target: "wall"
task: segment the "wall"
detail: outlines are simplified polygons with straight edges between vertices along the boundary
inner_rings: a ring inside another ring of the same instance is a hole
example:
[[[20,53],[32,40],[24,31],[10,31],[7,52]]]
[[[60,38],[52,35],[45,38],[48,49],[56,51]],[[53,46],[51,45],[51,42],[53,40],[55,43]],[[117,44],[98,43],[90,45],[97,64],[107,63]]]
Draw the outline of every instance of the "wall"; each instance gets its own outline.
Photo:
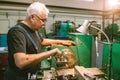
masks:
[[[25,18],[25,14],[24,11],[16,11],[4,10],[0,10],[0,34],[6,34],[8,32],[9,28],[16,24],[18,19],[19,20],[20,20]]]
[[[75,22],[76,26],[77,28],[78,26],[78,25],[83,23],[83,21],[87,19],[88,20],[93,20],[98,21],[101,25],[102,23],[102,16],[98,15],[90,15],[76,14],[72,14],[68,13],[70,14],[66,13],[53,13],[53,12],[49,14],[47,23],[45,29],[46,27],[46,32],[49,33],[51,33],[52,32],[54,27],[53,24],[54,23],[56,22],[54,21],[64,21],[69,20]],[[1,26],[0,29],[0,33],[3,34],[3,33],[6,34],[9,28],[16,24],[18,20],[22,20],[25,19],[25,15],[26,15],[25,11],[16,11],[4,10],[0,10],[0,22]]]
[[[104,6],[104,4],[105,0],[94,0],[91,2],[86,1],[88,0],[28,0],[30,1],[22,0],[0,0],[0,2],[11,2],[20,3],[24,4],[22,3],[27,4],[29,4],[35,1],[39,1],[49,6],[55,6],[64,7],[77,8],[87,9],[98,10],[103,10]]]
[[[103,10],[103,4],[104,6],[103,2],[104,4],[104,0],[96,0],[89,2],[91,1],[83,0],[38,0],[41,2],[46,4],[47,5],[61,6],[66,7],[79,8],[88,9],[99,10]]]

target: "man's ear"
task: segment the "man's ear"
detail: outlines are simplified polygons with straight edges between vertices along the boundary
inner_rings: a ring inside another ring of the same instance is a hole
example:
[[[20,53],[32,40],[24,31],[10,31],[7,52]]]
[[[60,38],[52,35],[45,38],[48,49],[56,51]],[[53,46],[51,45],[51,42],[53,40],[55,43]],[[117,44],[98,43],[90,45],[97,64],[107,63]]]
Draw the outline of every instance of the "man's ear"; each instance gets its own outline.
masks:
[[[31,22],[34,22],[35,20],[34,14],[33,16],[32,14],[29,18]]]

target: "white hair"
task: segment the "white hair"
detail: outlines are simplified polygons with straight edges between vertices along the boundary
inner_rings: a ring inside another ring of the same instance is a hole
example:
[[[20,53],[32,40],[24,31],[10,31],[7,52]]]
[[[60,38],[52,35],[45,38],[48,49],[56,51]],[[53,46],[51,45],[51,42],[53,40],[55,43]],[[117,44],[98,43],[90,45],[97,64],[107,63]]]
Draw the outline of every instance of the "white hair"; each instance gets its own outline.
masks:
[[[47,17],[49,12],[49,11],[46,6],[42,3],[38,2],[35,2],[31,4],[27,9],[27,16],[34,15],[32,14],[41,15],[43,13],[41,12],[46,12]]]

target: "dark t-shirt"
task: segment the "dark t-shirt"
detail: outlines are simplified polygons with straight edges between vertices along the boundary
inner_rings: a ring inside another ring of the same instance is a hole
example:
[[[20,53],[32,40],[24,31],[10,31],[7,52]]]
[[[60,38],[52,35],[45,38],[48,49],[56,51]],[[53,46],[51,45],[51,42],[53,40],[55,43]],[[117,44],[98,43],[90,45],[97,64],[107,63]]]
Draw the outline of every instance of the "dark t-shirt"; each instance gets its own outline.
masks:
[[[18,23],[20,24],[17,24],[9,30],[7,35],[8,49],[9,53],[8,60],[9,64],[8,65],[12,71],[16,72],[17,74],[25,76],[26,74],[30,72],[31,73],[35,73],[38,69],[40,67],[39,64],[31,67],[30,68],[22,69],[22,70],[18,68],[15,64],[15,62],[14,57],[13,57],[15,53],[20,52],[26,53],[27,54],[31,54],[39,52],[41,52],[41,44],[42,40],[43,40],[41,36],[39,34],[39,38],[36,34],[35,31],[32,30],[24,24],[22,23]],[[22,26],[29,34],[33,40],[36,44],[38,48],[38,51],[36,51],[36,50],[33,44],[26,34],[26,32],[22,29],[19,27],[17,26]]]

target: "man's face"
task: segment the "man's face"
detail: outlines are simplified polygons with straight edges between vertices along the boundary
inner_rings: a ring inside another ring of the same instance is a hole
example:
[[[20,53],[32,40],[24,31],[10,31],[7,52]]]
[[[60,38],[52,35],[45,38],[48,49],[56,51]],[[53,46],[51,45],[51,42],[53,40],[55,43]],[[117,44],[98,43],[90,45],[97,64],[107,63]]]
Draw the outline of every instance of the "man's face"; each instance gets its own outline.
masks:
[[[46,13],[44,11],[41,16],[37,15],[33,15],[34,19],[35,17],[33,29],[36,30],[40,30],[42,27],[43,26],[47,25],[46,24],[47,18],[46,17]]]

